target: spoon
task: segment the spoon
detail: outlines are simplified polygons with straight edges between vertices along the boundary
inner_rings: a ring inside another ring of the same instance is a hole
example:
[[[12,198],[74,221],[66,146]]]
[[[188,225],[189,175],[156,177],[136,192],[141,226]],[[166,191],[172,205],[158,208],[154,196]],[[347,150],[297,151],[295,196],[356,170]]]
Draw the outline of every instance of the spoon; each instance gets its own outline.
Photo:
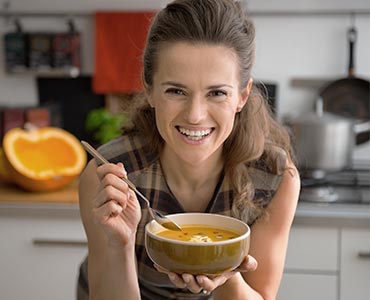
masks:
[[[180,231],[182,230],[180,226],[170,219],[162,214],[158,211],[152,208],[151,208],[149,200],[141,193],[131,181],[124,177],[121,177],[122,180],[126,182],[131,189],[139,196],[144,200],[148,208],[149,213],[153,219],[159,223],[159,224],[167,229],[173,230]],[[82,144],[87,151],[95,158],[99,160],[103,163],[109,163],[109,161],[104,158],[99,152],[88,143],[84,141],[81,141]]]

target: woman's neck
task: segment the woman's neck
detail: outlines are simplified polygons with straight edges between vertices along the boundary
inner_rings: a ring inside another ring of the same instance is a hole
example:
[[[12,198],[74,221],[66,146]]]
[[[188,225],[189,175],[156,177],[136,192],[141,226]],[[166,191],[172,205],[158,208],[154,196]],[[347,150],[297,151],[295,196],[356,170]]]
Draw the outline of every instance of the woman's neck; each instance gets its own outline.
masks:
[[[167,183],[171,191],[186,211],[204,211],[212,197],[220,177],[223,167],[222,152],[216,153],[206,161],[193,163],[189,163],[182,160],[172,152],[165,148],[160,156],[162,168],[166,178]]]

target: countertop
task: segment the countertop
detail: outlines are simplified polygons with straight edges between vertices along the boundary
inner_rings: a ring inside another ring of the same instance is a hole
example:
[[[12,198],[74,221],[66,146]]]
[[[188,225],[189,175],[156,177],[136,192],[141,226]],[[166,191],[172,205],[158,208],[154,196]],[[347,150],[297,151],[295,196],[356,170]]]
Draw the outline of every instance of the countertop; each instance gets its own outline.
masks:
[[[25,191],[15,186],[15,185],[0,183],[0,203],[6,203],[4,202],[15,203],[63,203],[78,204],[78,192],[77,188],[78,182],[74,181],[69,185],[59,190],[54,191],[50,192],[42,192],[38,193]]]
[[[74,181],[69,185],[59,190],[50,192],[34,193],[23,190],[13,185],[11,185],[0,183],[0,215],[6,216],[10,216],[14,214],[20,215],[47,216],[76,217],[80,217],[79,213],[78,198],[78,182]]]
[[[327,225],[342,226],[363,226],[370,228],[370,204],[331,203],[325,203],[307,202],[299,201],[294,220],[294,224],[312,225],[321,226]]]
[[[21,190],[13,186],[0,184],[0,215],[8,215],[14,213],[41,214],[39,215],[48,214],[75,216],[79,216],[77,182],[73,182],[72,184],[60,190],[46,193],[32,193]],[[366,226],[370,228],[370,204],[326,203],[307,202],[299,201],[294,221],[295,224],[313,225],[324,226],[322,225],[349,226]]]

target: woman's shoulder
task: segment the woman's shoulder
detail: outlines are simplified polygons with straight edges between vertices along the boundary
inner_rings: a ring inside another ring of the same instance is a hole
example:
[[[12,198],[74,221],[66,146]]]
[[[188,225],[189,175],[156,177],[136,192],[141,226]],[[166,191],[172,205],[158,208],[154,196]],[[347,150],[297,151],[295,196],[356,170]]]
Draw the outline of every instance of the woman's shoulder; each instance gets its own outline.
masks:
[[[264,190],[270,190],[275,191],[279,186],[282,179],[282,173],[276,172],[272,166],[268,164],[264,159],[260,159],[252,164],[247,164],[248,173],[254,185],[255,189]]]
[[[150,149],[144,139],[134,133],[129,133],[121,136],[112,140],[107,143],[100,146],[98,150],[106,159],[113,163],[122,162],[125,166],[126,171],[129,173],[133,172],[139,169],[142,169],[153,163],[157,158],[156,154],[149,151]]]

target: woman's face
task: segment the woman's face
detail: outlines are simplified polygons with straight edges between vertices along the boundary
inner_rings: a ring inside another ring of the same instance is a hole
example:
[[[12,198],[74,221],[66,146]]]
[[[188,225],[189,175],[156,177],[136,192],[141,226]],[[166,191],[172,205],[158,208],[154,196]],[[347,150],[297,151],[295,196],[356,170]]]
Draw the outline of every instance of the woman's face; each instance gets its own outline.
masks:
[[[152,88],[147,91],[149,102],[155,110],[157,127],[165,142],[164,153],[169,153],[179,159],[191,164],[197,164],[213,156],[221,155],[223,144],[232,131],[235,114],[246,104],[252,81],[241,91],[239,84],[239,69],[237,57],[233,50],[223,46],[200,44],[177,43],[163,46],[159,52],[157,70],[154,75]]]

